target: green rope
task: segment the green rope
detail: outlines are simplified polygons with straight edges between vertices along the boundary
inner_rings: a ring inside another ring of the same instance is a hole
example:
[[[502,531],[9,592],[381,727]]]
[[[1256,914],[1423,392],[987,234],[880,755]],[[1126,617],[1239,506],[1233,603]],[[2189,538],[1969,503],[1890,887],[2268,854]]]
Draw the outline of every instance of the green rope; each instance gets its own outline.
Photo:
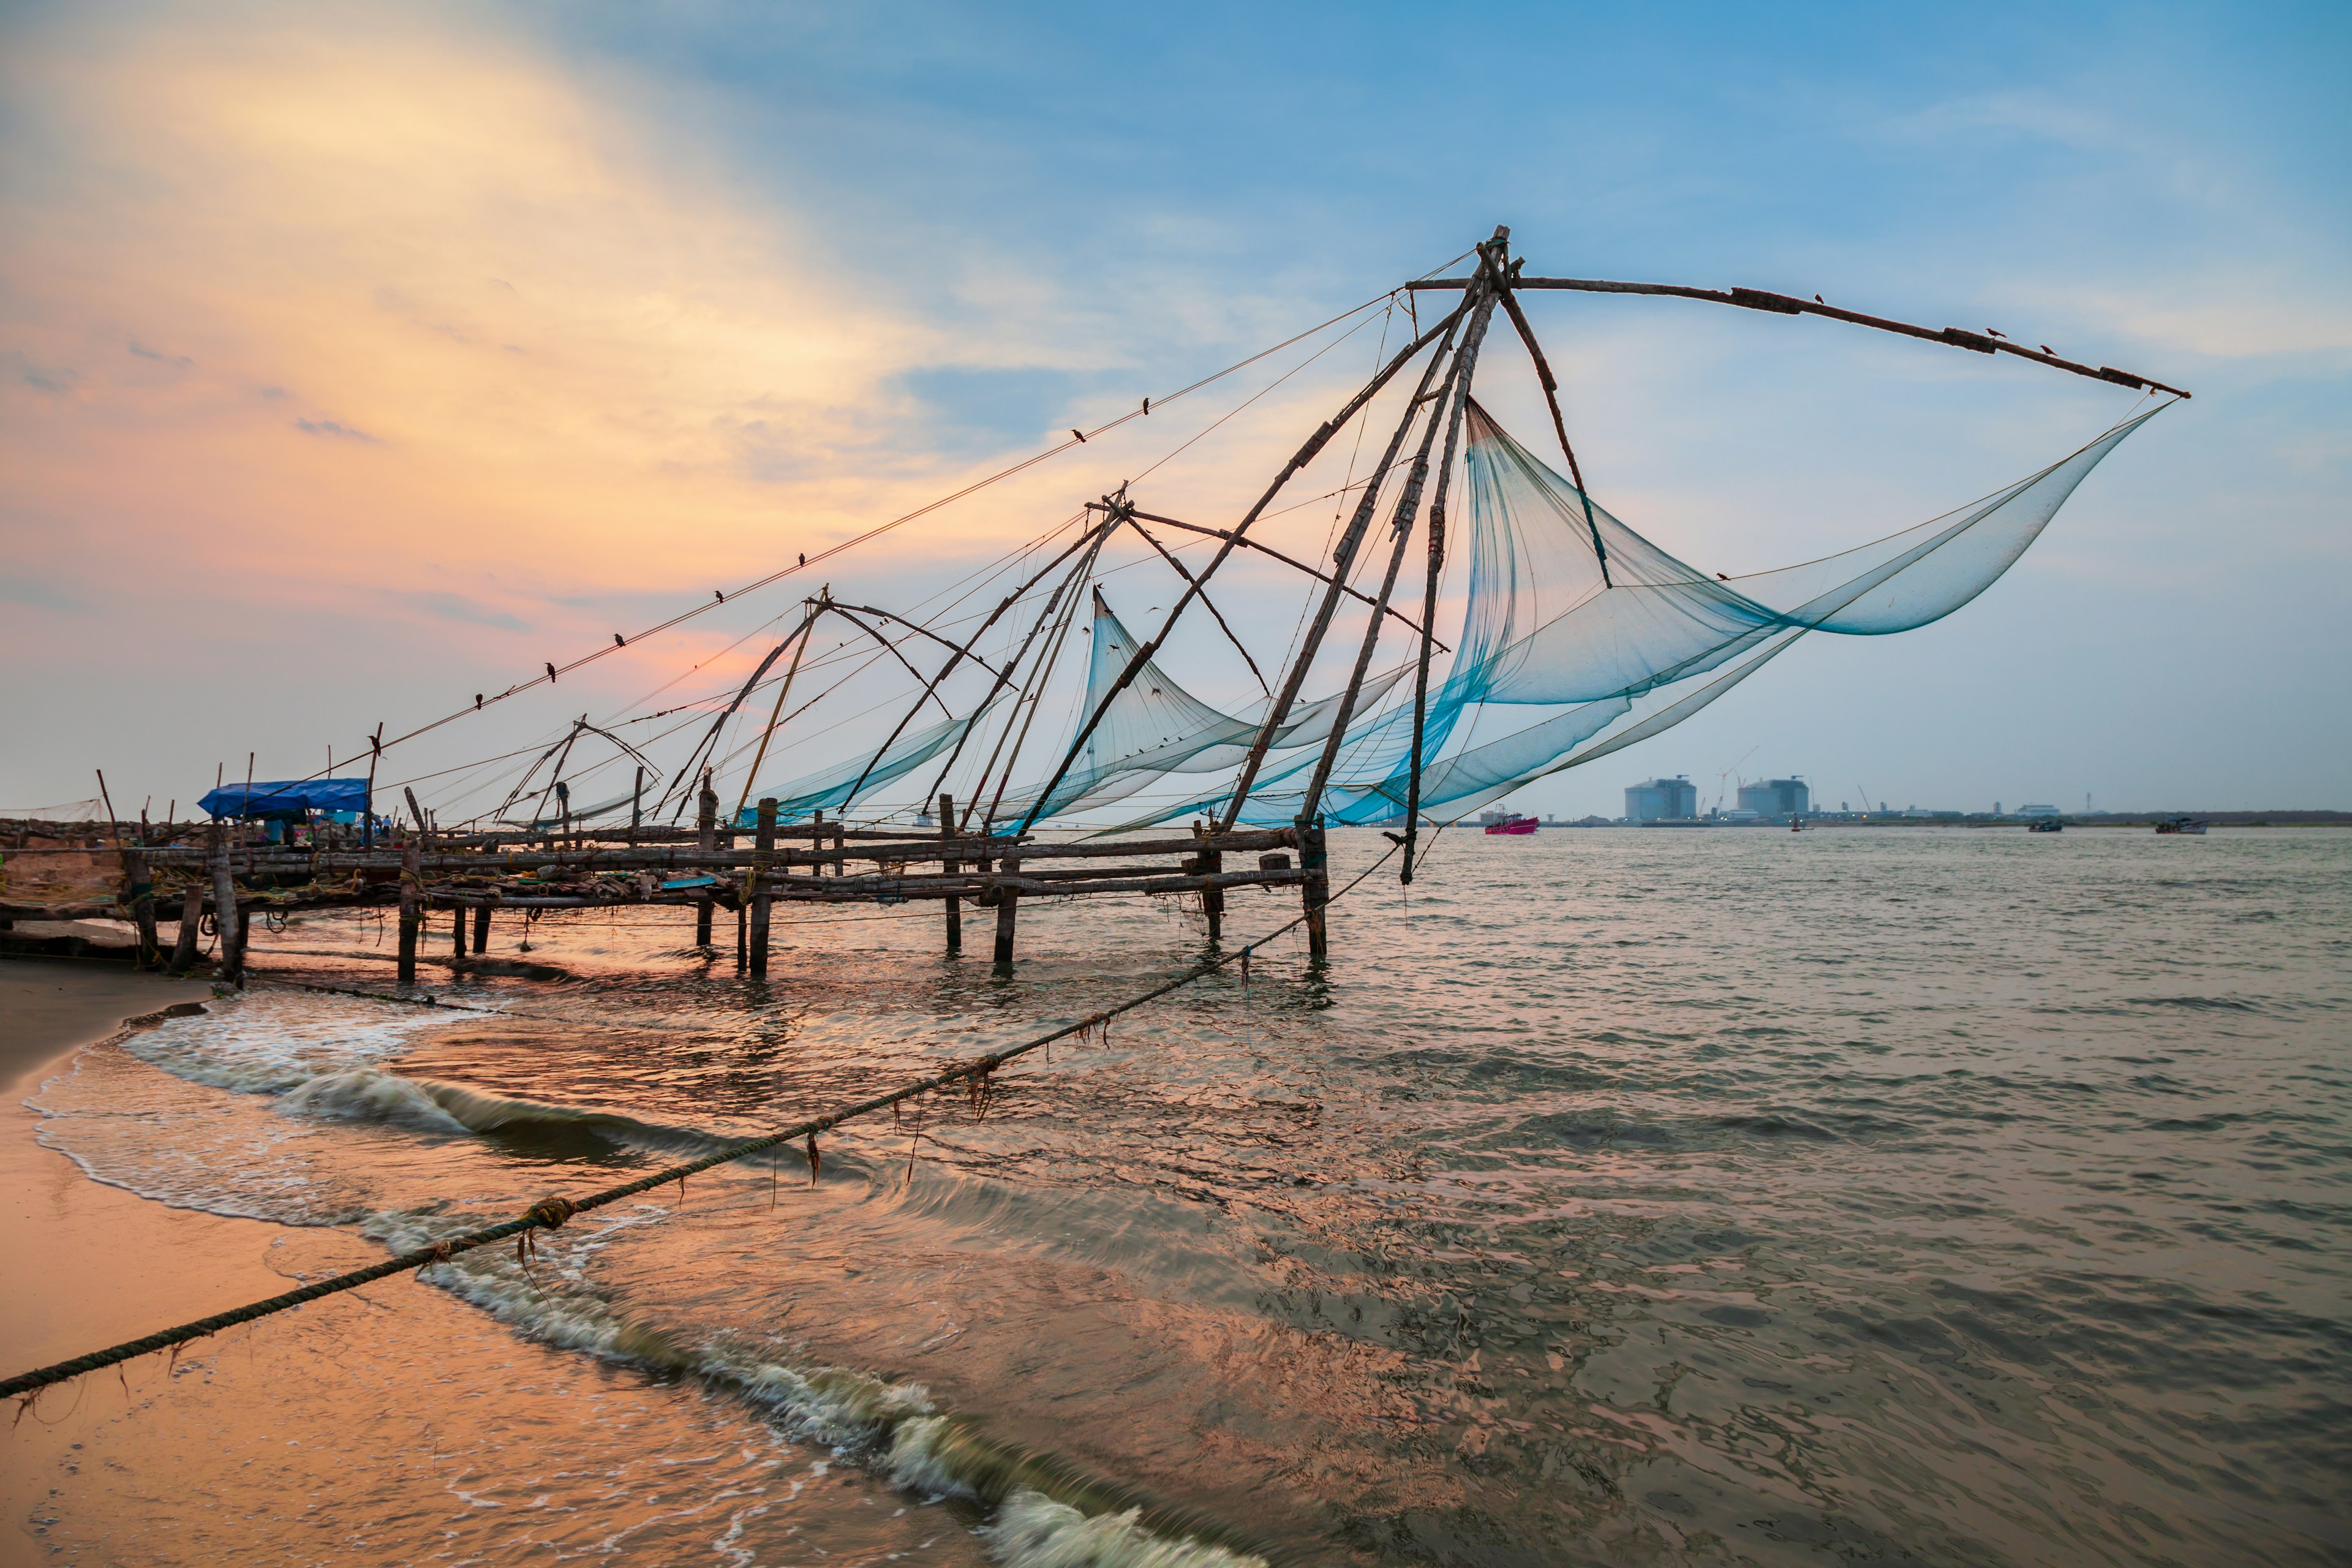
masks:
[[[26,1395],[81,1374],[186,1342],[410,1270],[448,1261],[459,1254],[539,1230],[558,1228],[574,1214],[597,1209],[718,1166],[804,1138],[811,1139],[849,1121],[960,1082],[978,1086],[1001,1065],[1061,1040],[1105,1026],[1109,1020],[1206,977],[1306,921],[1304,912],[1235,952],[1210,959],[1169,982],[1057,1030],[782,1131],[733,1143],[699,1159],[669,1167],[576,1200],[545,1199],[519,1216],[405,1252],[376,1265],[319,1281],[289,1292],[1,1380],[0,1396]],[[1397,852],[1394,847],[1326,901],[1326,906],[1350,892]]]

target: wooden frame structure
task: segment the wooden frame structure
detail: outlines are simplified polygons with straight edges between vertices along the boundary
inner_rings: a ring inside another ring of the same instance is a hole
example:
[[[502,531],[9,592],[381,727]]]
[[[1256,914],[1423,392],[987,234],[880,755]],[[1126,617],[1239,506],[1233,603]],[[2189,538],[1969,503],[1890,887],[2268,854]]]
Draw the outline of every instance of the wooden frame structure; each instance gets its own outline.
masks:
[[[722,710],[647,815],[644,795],[648,759],[583,717],[525,773],[507,803],[512,807],[550,757],[561,818],[520,832],[440,832],[410,793],[406,832],[392,844],[330,831],[306,849],[262,846],[221,823],[155,836],[142,824],[135,846],[112,827],[122,879],[113,900],[87,906],[9,903],[0,883],[0,919],[127,912],[140,929],[142,962],[163,963],[155,921],[172,911],[181,923],[173,965],[188,968],[204,910],[219,921],[224,973],[241,976],[245,925],[252,910],[397,903],[401,915],[400,978],[413,981],[429,913],[452,912],[451,962],[461,964],[482,953],[492,912],[660,905],[692,909],[698,945],[710,948],[716,910],[736,911],[738,963],[753,976],[766,973],[776,904],[940,901],[947,951],[961,952],[962,905],[995,910],[994,960],[1011,963],[1023,901],[1134,892],[1198,898],[1213,942],[1221,938],[1225,896],[1236,887],[1298,888],[1312,959],[1328,956],[1328,877],[1320,808],[1385,628],[1399,622],[1416,641],[1401,879],[1412,881],[1419,846],[1432,657],[1445,647],[1432,636],[1446,556],[1449,491],[1482,352],[1498,308],[1528,352],[1574,485],[1585,489],[1553,373],[1518,299],[1528,289],[1679,297],[1791,316],[1813,314],[1980,353],[2006,353],[2123,387],[2189,395],[2142,375],[2022,349],[1990,332],[1928,329],[1762,290],[1525,277],[1501,226],[1476,246],[1469,276],[1415,279],[1389,295],[1454,291],[1459,301],[1395,353],[1332,416],[1316,427],[1237,523],[1220,529],[1140,510],[1124,488],[1086,506],[1078,535],[1016,585],[961,643],[882,606],[840,603],[824,589]],[[1269,700],[1222,808],[1183,837],[1041,842],[1036,833],[1113,704],[1150,665],[1196,602],[1242,656]],[[929,705],[949,712],[940,686],[967,662],[993,678],[924,800],[939,803],[936,832],[852,827],[840,821],[779,823],[779,802],[749,798],[819,620],[844,618],[903,666],[920,690],[841,798],[855,802],[885,755]],[[1176,601],[1080,721],[1045,785],[1006,816],[999,813],[1102,548],[1131,528],[1181,579]],[[1249,535],[1287,484],[1426,351],[1428,357],[1324,563],[1300,561]],[[1344,602],[1352,598],[1371,611],[1297,816],[1287,826],[1244,830],[1238,820]],[[1215,574],[1244,549],[1279,560],[1320,584],[1296,648],[1272,682],[1207,595]],[[561,775],[573,742],[591,731],[624,747],[639,763],[627,827],[577,825]],[[735,809],[722,819],[709,765],[720,733],[788,649],[792,654]],[[963,809],[940,790],[987,710],[1009,691],[1013,698]],[[982,637],[1050,578],[1052,591],[1011,654],[993,666],[976,652]],[[928,679],[877,624],[892,622],[949,652]],[[1188,568],[1150,529],[1157,526],[1218,541],[1201,569]],[[1376,594],[1354,586],[1385,507],[1390,537]],[[1418,618],[1396,603],[1417,528],[1423,540]],[[1604,583],[1611,566],[1589,496],[1584,514]],[[698,778],[696,826],[677,826]],[[371,737],[370,782],[385,744]]]

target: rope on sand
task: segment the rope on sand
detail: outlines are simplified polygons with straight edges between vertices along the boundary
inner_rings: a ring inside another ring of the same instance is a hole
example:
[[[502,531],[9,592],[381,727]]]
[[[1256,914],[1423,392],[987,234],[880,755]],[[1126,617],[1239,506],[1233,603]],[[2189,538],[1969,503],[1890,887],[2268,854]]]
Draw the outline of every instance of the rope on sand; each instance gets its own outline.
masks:
[[[1109,1021],[1216,973],[1307,920],[1304,912],[1234,952],[1209,959],[1176,978],[1062,1028],[783,1130],[733,1143],[701,1158],[671,1166],[577,1199],[549,1198],[513,1218],[403,1253],[378,1264],[312,1283],[289,1292],[0,1380],[0,1396],[27,1396],[61,1382],[152,1352],[167,1349],[407,1271],[446,1261],[460,1254],[515,1237],[520,1254],[536,1230],[559,1228],[573,1215],[597,1209],[716,1167],[805,1138],[813,1173],[819,1155],[815,1137],[846,1121],[953,1085],[967,1084],[977,1096],[992,1073],[1008,1062],[1074,1036],[1106,1027]],[[1328,900],[1325,907],[1353,890],[1397,852],[1393,847]]]

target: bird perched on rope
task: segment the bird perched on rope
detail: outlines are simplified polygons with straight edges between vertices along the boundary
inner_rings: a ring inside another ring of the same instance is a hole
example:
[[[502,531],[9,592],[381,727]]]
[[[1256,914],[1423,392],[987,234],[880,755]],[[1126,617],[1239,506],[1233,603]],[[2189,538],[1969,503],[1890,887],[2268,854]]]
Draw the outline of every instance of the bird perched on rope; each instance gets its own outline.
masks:
[[[1985,330],[1988,335],[2006,341],[2006,334],[1989,327]]]
[[[1077,442],[1084,444],[1087,438],[1084,433],[1073,426],[1070,433]]]
[[[551,684],[557,680],[557,673],[555,668],[551,661],[545,663],[546,676]]]
[[[614,644],[616,647],[626,646],[623,635],[616,632],[614,636]]]
[[[1826,303],[1822,294],[1816,293],[1813,297],[1817,303]]]
[[[2042,344],[2038,346],[2042,353],[2055,357],[2054,352],[2048,344]]]

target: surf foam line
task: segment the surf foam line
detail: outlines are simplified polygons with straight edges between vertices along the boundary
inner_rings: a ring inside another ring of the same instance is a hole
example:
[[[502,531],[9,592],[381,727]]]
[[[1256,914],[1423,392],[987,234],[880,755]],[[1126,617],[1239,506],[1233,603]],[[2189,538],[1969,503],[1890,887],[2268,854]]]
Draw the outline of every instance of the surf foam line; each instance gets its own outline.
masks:
[[[635,1211],[602,1216],[551,1239],[531,1266],[499,1252],[482,1253],[432,1268],[426,1278],[526,1337],[553,1347],[694,1379],[749,1406],[793,1439],[820,1444],[906,1493],[961,1500],[989,1512],[978,1532],[999,1561],[1022,1568],[1265,1568],[1266,1563],[1217,1521],[1087,1470],[1064,1458],[993,1439],[965,1419],[940,1410],[924,1385],[838,1366],[795,1364],[731,1333],[701,1337],[633,1317],[590,1281],[593,1257],[632,1231],[667,1217],[663,1210],[641,1205]],[[420,1250],[454,1227],[446,1218],[420,1211],[373,1215],[362,1234],[404,1249]]]
[[[708,1170],[804,1139],[812,1163],[819,1158],[816,1138],[844,1122],[960,1084],[982,1093],[990,1076],[1004,1064],[1067,1038],[1103,1029],[1115,1018],[1248,959],[1255,949],[1307,922],[1304,912],[1231,953],[1213,958],[1160,985],[1052,1032],[775,1132],[728,1144],[711,1153],[576,1199],[556,1196],[542,1200],[514,1218],[400,1253],[382,1263],[303,1286],[295,1290],[0,1380],[0,1396],[27,1396],[69,1379],[405,1272],[445,1261],[477,1248],[561,1226],[578,1213],[602,1208]],[[1326,900],[1326,906],[1348,895],[1398,853],[1395,846]]]

